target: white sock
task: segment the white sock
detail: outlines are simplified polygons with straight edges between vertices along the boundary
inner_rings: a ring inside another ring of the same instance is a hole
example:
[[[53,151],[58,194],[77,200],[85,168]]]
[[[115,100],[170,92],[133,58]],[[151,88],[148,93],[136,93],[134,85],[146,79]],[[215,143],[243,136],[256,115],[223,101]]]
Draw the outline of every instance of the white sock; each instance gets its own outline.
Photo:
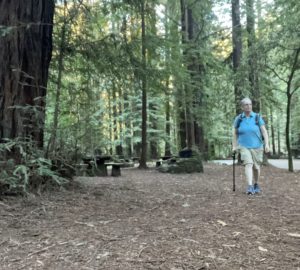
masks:
[[[253,185],[253,164],[246,164],[245,167],[245,171],[246,179],[248,183],[248,185]]]

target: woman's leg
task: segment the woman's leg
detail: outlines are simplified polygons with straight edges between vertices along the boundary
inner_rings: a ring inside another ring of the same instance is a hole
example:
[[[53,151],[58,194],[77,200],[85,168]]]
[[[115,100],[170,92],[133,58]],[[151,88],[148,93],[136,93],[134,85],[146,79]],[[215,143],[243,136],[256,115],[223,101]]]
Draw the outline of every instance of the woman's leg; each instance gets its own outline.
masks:
[[[248,183],[249,186],[252,186],[253,184],[253,164],[251,163],[247,164],[245,166],[245,171],[246,179]]]
[[[253,166],[254,181],[255,184],[258,184],[260,176],[260,166],[256,165],[258,166]]]

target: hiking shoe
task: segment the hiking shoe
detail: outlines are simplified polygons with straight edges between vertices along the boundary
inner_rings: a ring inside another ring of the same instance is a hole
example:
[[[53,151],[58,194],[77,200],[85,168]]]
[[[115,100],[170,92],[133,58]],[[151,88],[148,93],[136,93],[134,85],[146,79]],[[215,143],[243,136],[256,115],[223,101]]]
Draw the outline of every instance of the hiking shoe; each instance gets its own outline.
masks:
[[[256,182],[254,185],[254,192],[256,193],[260,193],[261,191],[261,190],[258,184]]]
[[[247,192],[245,192],[249,195],[254,195],[255,193],[253,185],[249,185],[247,189]]]

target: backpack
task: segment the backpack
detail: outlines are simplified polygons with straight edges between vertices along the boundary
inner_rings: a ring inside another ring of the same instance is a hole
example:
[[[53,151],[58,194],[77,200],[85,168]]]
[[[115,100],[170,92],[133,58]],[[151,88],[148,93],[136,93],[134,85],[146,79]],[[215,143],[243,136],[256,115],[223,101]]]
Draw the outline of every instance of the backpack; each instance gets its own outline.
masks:
[[[243,119],[242,114],[239,114],[237,123],[236,128],[237,129],[239,128],[241,123]],[[260,114],[256,113],[255,118],[255,124],[259,126],[259,124]]]
[[[236,129],[238,129],[243,119],[242,114],[239,114],[238,119],[237,126],[236,124]],[[259,115],[261,114],[256,113],[255,118],[255,124],[258,125],[259,128],[259,120],[261,116]],[[264,138],[261,134],[261,140],[263,144],[264,142]],[[261,133],[260,127],[259,129],[260,133]]]

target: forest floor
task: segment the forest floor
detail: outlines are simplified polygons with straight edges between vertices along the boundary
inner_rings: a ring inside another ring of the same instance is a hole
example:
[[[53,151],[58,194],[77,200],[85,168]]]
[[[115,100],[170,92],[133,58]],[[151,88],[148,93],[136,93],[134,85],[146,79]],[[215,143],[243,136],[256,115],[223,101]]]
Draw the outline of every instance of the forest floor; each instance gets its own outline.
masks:
[[[269,166],[263,168],[261,186],[263,191],[261,195],[249,196],[245,194],[246,186],[242,167],[237,166],[236,193],[232,192],[232,166],[208,163],[204,165],[205,172],[192,174],[164,174],[155,170],[123,169],[121,177],[76,178],[76,183],[66,189],[44,193],[43,196],[15,197],[2,197],[0,203],[0,269],[6,270],[29,269],[51,269],[76,270],[80,269],[135,270],[139,269],[184,270],[219,269],[224,270],[261,269],[300,270],[300,173],[290,173],[285,170]]]

